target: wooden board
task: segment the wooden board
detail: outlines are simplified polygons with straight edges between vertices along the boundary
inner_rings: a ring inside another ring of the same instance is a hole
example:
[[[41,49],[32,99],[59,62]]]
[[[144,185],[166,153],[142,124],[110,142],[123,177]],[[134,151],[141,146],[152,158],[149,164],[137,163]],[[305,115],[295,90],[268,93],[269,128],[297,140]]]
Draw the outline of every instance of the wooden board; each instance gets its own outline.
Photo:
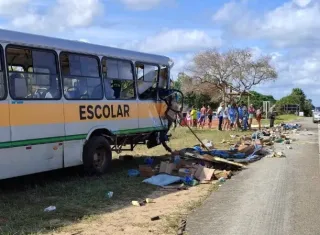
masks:
[[[223,163],[239,167],[244,168],[246,168],[246,166],[242,164],[230,161],[227,160],[219,157],[215,157],[208,154],[201,155],[196,153],[190,153],[186,152],[185,154],[186,156],[201,160],[212,162],[219,163]]]

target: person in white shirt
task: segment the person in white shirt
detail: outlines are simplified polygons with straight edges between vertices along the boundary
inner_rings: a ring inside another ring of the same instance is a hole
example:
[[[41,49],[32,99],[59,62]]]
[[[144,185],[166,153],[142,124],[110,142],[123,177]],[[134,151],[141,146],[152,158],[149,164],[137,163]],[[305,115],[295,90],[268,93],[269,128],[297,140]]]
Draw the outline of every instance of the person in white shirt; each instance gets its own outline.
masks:
[[[225,107],[224,103],[221,103],[217,111],[217,115],[219,120],[219,124],[218,128],[221,132],[222,131],[223,115]]]

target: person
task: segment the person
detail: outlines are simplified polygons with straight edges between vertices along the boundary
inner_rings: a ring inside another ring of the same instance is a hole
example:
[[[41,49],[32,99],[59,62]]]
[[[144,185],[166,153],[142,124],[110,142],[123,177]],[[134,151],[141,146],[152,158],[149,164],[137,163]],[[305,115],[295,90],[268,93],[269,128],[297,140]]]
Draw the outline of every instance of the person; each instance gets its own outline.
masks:
[[[248,110],[246,105],[244,103],[242,108],[243,112],[243,116],[242,121],[243,130],[246,131],[248,127]]]
[[[190,109],[187,113],[186,118],[187,124],[188,126],[192,126],[192,118],[190,113],[191,111]]]
[[[208,121],[208,125],[209,129],[211,129],[212,121],[212,119],[213,111],[209,105],[208,104],[207,109]]]
[[[229,130],[230,126],[229,113],[229,109],[232,107],[229,105],[224,109],[223,118],[223,130]]]
[[[228,110],[229,112],[230,128],[230,130],[233,130],[235,128],[237,116],[236,104],[234,103],[230,106],[232,107]]]
[[[276,113],[273,111],[272,110],[270,117],[270,128],[274,127],[274,122],[276,118]]]
[[[261,125],[262,113],[261,108],[258,108],[256,111],[256,119],[258,123],[259,130],[261,130]]]
[[[219,131],[222,131],[223,115],[224,111],[224,103],[221,103],[217,111],[217,115],[219,119],[219,123],[218,128]]]
[[[249,113],[248,119],[249,129],[251,130],[252,121],[254,117],[255,111],[254,106],[253,108],[253,104],[250,104],[249,108],[248,109],[248,115]]]
[[[201,107],[200,114],[199,123],[201,128],[203,129],[205,123],[205,119],[207,111],[207,110],[204,104],[203,103],[202,109]]]
[[[240,129],[243,124],[242,122],[243,118],[243,104],[240,104],[238,107],[238,119],[239,121],[238,120],[239,124],[238,122],[239,126]]]
[[[197,128],[200,123],[200,121],[201,113],[199,109],[197,109],[197,119],[196,126]]]
[[[191,112],[190,113],[192,122],[192,126],[194,126],[196,122],[197,118],[197,111],[193,105]]]

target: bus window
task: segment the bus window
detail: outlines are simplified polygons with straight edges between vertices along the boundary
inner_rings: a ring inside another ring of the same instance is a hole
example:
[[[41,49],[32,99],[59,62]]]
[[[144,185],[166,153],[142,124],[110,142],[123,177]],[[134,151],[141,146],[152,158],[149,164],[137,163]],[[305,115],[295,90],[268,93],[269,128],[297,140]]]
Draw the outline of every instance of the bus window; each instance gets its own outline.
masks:
[[[60,99],[61,93],[57,64],[57,59],[55,53],[52,51],[47,50],[26,48],[12,46],[8,46],[6,55],[9,78],[9,86],[11,97],[14,99]]]
[[[135,91],[133,71],[133,67],[131,61],[118,60],[114,59],[106,58],[102,58],[102,67],[104,80],[105,90],[105,94],[107,99],[119,99],[126,100],[135,98]]]
[[[5,77],[4,74],[3,59],[2,60],[3,53],[1,45],[0,48],[0,100],[2,100],[6,98],[5,95],[6,97],[6,92],[5,79],[4,81]]]
[[[99,61],[97,57],[84,55],[74,54],[64,52],[60,54],[60,59],[61,69],[64,87],[64,94],[66,99],[75,100],[85,99],[86,100],[99,100],[103,98],[102,85],[100,73]]]
[[[159,88],[167,89],[168,88],[169,76],[169,71],[167,66],[161,66],[159,78]]]
[[[137,81],[138,87],[139,99],[145,99],[143,100],[154,99],[152,100],[157,99],[157,84],[159,73],[159,67],[155,65],[151,65],[140,63],[136,63],[136,67]]]

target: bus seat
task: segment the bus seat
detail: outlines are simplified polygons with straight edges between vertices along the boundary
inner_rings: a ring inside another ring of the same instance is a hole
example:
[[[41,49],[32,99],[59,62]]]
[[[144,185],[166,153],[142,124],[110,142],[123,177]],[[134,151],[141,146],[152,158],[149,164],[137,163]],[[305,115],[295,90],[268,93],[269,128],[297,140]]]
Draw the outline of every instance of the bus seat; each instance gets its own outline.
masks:
[[[102,95],[102,87],[101,85],[97,85],[93,90],[91,96],[91,98],[96,99],[100,99]]]
[[[75,87],[71,87],[66,90],[68,91],[65,91],[65,95],[67,99],[75,99],[75,98],[79,99],[80,97],[80,90]]]
[[[28,93],[27,83],[25,78],[20,75],[22,74],[16,73],[15,73],[10,76],[10,85],[11,83],[10,89],[11,87],[11,92],[15,99],[19,98],[23,98],[27,97]]]

